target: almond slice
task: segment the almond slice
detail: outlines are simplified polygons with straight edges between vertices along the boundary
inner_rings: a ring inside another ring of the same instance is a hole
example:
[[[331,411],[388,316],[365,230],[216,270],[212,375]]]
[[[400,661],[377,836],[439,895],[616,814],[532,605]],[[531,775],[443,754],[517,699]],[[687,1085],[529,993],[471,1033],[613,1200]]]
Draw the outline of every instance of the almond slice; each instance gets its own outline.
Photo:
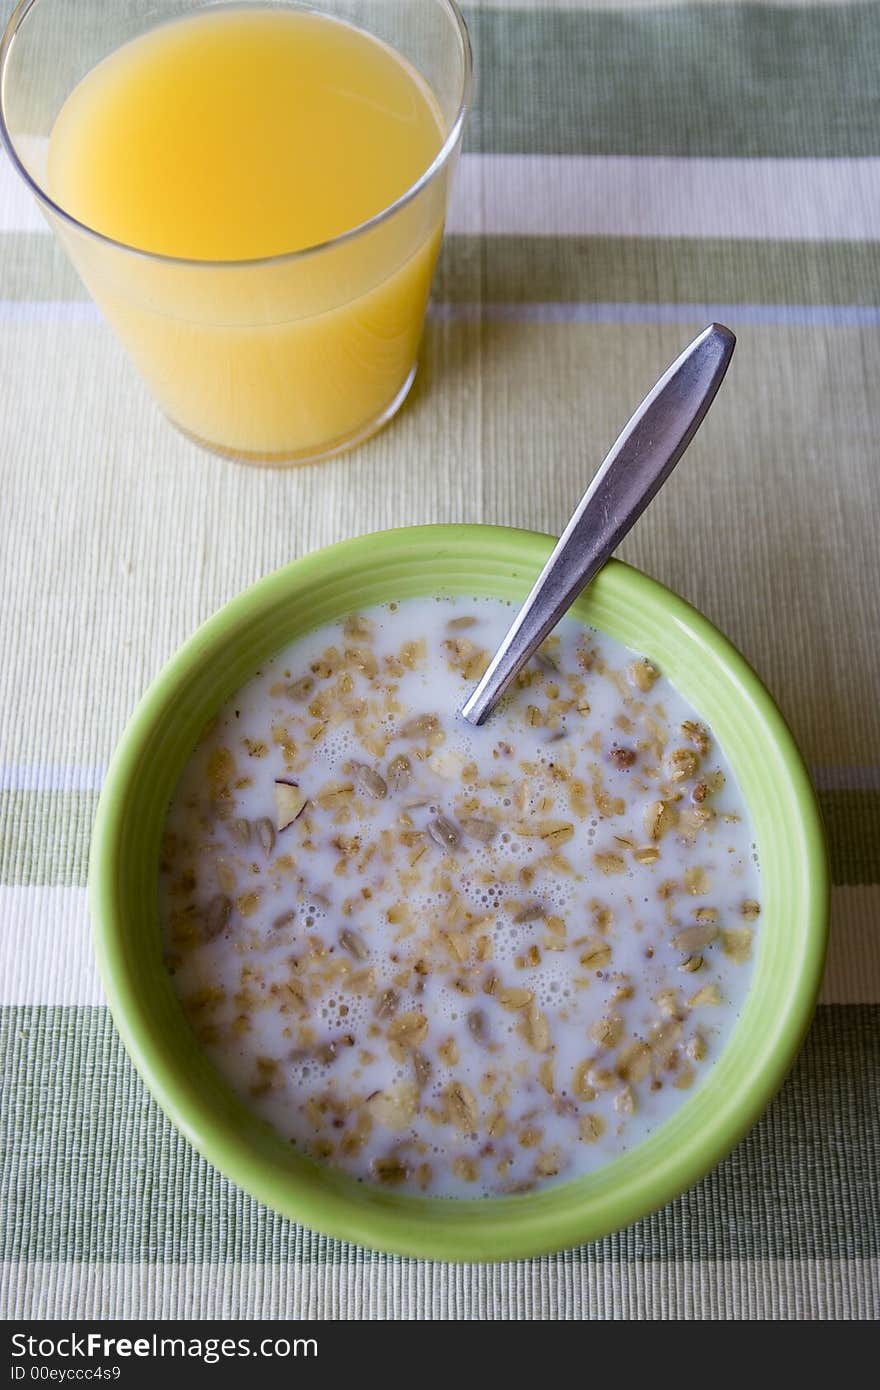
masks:
[[[304,810],[307,800],[300,790],[297,783],[283,779],[275,779],[275,788],[276,819],[279,832],[284,830],[290,826]]]

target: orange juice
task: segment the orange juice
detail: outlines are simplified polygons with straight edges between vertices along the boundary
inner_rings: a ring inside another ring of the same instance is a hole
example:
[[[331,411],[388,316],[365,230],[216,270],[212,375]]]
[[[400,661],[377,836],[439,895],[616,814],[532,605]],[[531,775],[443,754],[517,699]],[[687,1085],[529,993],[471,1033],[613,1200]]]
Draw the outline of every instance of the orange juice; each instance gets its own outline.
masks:
[[[445,188],[427,189],[374,227],[344,238],[399,199],[430,167],[445,140],[438,106],[422,78],[394,49],[346,23],[319,14],[274,8],[219,7],[162,25],[122,46],[92,69],[68,97],[55,122],[49,143],[47,186],[55,202],[92,230],[151,255],[139,256],[60,229],[86,282],[173,420],[202,441],[245,456],[307,457],[352,441],[380,422],[411,379],[442,226]]]

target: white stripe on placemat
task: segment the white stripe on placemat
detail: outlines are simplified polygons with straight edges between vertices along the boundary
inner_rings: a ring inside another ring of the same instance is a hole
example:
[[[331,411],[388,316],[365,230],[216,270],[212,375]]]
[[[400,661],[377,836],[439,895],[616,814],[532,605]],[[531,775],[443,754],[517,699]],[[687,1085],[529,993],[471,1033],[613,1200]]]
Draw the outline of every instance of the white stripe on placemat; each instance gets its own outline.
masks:
[[[186,1263],[163,1259],[143,1262],[32,1261],[0,1264],[0,1315],[7,1319],[313,1319],[318,1309],[322,1319],[534,1320],[671,1318],[682,1319],[874,1319],[877,1313],[880,1283],[877,1261],[853,1256],[715,1259],[700,1255],[688,1260],[549,1258],[489,1265],[445,1265],[437,1262],[392,1259],[353,1250],[339,1261],[303,1261]],[[314,1328],[320,1351],[326,1334],[323,1321]]]
[[[867,305],[820,305],[610,302],[488,302],[441,302],[430,305],[429,317],[436,321],[465,322],[496,321],[518,323],[564,324],[657,324],[727,322],[738,328],[747,326],[850,327],[875,326],[880,324],[880,307]]]
[[[462,157],[453,190],[447,229],[457,233],[508,235],[599,235],[740,238],[874,240],[880,226],[880,158],[785,159],[467,154]],[[5,157],[0,154],[0,231],[49,231],[33,199]]]
[[[10,162],[6,153],[0,150],[0,232],[40,231],[49,234],[49,228],[42,215],[34,198]]]
[[[21,791],[95,791],[99,790],[106,774],[106,767],[101,765],[47,764],[0,764],[0,790]]]
[[[880,322],[880,306],[840,305],[742,304],[684,303],[666,304],[631,302],[551,302],[543,303],[455,302],[443,301],[430,304],[427,317],[434,322],[496,322],[550,324],[662,325],[667,324],[703,324],[711,321],[728,322],[736,328],[770,326],[839,328],[877,326]],[[0,324],[100,324],[104,319],[96,305],[89,300],[51,301],[22,301],[0,300]]]
[[[86,299],[71,300],[0,300],[0,323],[9,325],[28,324],[63,324],[80,323],[99,324],[103,322],[103,316],[93,301]]]
[[[66,886],[0,885],[0,1005],[70,1005],[91,1006],[105,1003],[92,948],[86,888]]]
[[[86,891],[84,887],[0,885],[0,1005],[94,1005],[104,1002],[91,944]],[[838,887],[833,890],[831,943],[821,1002],[828,1004],[880,1003],[880,885]]]
[[[880,226],[880,158],[766,159],[517,155],[470,155],[463,157],[454,189],[448,226],[451,231],[474,234],[664,236],[686,237],[873,240]]]
[[[556,10],[580,12],[642,10],[696,7],[702,0],[469,0],[467,10],[512,10],[545,11]],[[770,8],[778,7],[793,8],[834,8],[851,4],[853,0],[751,0],[755,4]]]

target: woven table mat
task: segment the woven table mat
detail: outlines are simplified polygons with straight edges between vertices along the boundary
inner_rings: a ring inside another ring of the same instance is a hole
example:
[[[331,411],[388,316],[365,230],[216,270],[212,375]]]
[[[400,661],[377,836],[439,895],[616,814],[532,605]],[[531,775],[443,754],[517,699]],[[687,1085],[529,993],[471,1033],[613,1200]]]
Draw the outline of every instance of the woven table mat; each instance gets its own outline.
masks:
[[[493,3],[469,7],[480,81],[413,395],[394,425],[349,457],[288,472],[247,470],[197,451],[164,422],[0,155],[0,575],[0,1056],[2,1067],[0,1313],[8,1317],[876,1317],[880,1309],[880,722],[877,606],[880,403],[880,6],[875,4]],[[728,381],[688,457],[621,552],[697,605],[746,653],[777,697],[811,766],[828,827],[834,887],[831,955],[820,1007],[800,1060],[765,1118],[716,1171],[678,1201],[613,1238],[556,1257],[504,1265],[452,1266],[387,1257],[322,1238],[274,1215],[216,1174],[167,1123],[133,1072],[104,1006],[90,947],[85,894],[89,834],[102,774],[127,717],[150,678],[198,624],[245,585],[300,553],[373,529],[423,522],[487,521],[558,532],[627,413],[686,341],[713,317],[731,324],[740,341]],[[95,22],[96,0],[80,0],[84,22]]]

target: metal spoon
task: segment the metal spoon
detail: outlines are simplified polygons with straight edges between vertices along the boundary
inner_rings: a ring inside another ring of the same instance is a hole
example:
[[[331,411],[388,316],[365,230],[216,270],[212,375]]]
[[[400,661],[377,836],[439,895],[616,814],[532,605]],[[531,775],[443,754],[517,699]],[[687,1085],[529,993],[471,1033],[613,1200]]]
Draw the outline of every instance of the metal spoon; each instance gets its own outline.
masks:
[[[483,723],[533,653],[615,550],[680,460],[708,411],[727,370],[737,339],[724,325],[711,324],[677,358],[638,407],[600,467],[482,679],[460,712],[474,726]]]

